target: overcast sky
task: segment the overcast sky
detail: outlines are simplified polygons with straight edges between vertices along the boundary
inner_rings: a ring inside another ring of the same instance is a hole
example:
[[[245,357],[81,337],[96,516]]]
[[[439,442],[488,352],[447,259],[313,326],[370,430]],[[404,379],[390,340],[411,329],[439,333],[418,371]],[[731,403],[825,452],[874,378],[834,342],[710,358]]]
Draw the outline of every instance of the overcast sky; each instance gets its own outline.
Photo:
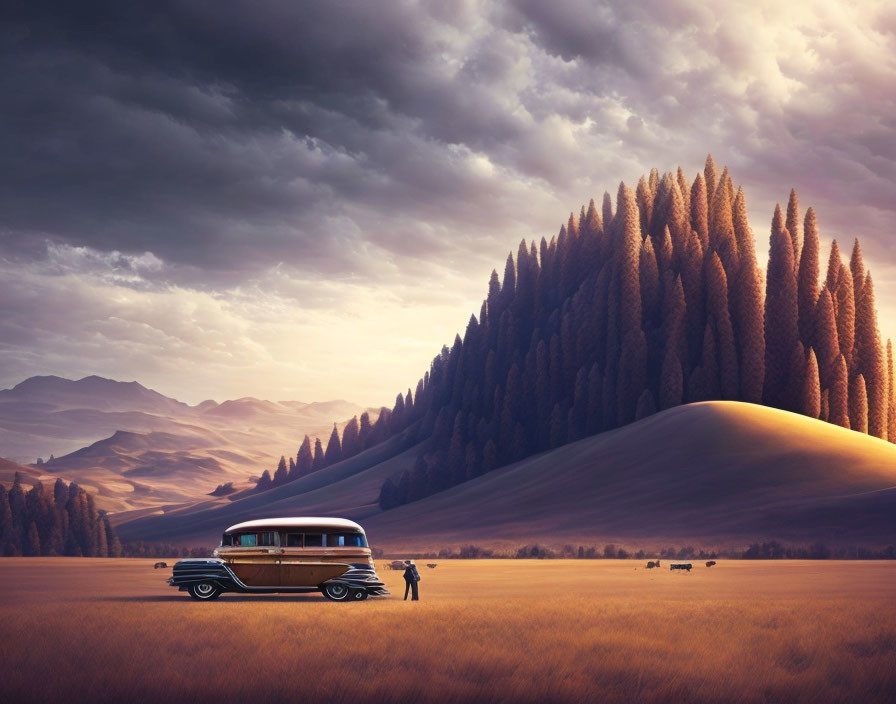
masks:
[[[369,405],[391,404],[397,392],[415,384],[432,358],[479,309],[490,273],[522,239],[551,237],[571,210],[656,166],[663,172],[681,164],[692,179],[709,151],[744,187],[761,258],[766,255],[772,208],[795,186],[803,208],[815,205],[825,250],[834,236],[846,251],[858,235],[875,280],[884,334],[896,334],[896,11],[891,3],[730,2],[533,0],[511,2],[323,0],[41,2],[12,0],[0,10],[0,388],[37,374],[100,375],[139,382],[188,402],[252,395],[277,400],[347,399]]]

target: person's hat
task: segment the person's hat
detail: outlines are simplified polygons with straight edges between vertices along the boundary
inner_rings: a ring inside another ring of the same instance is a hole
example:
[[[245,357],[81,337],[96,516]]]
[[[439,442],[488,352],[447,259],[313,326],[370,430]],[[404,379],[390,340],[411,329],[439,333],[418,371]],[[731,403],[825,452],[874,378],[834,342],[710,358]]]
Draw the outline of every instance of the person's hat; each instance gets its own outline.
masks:
[[[409,565],[413,562],[409,559],[407,559],[403,562],[407,565]]]

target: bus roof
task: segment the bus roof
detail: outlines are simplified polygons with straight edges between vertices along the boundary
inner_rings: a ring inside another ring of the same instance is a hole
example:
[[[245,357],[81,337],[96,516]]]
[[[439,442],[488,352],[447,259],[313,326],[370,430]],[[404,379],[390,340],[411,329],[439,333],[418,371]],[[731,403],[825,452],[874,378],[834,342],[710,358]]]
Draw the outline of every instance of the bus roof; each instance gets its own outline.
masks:
[[[230,533],[235,531],[255,529],[300,528],[346,529],[363,533],[363,528],[357,523],[347,519],[328,517],[282,517],[278,518],[260,519],[248,521],[231,526],[225,532]]]

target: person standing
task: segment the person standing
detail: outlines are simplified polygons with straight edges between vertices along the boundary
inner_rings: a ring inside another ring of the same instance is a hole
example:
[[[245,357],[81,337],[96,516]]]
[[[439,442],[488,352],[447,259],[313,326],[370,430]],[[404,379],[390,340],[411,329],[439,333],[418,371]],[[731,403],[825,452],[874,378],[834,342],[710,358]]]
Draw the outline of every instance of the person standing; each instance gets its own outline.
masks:
[[[412,593],[412,601],[419,601],[418,583],[421,579],[416,567],[416,566],[412,560],[405,560],[404,563],[405,564],[404,577],[406,585],[404,600],[407,600],[409,591]]]

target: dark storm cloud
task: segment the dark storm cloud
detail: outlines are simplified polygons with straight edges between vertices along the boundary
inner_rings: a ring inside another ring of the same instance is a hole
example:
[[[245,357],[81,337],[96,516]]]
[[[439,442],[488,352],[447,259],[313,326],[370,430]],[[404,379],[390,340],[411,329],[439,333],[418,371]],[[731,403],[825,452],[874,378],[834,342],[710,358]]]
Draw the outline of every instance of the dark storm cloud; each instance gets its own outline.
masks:
[[[428,13],[423,9],[367,3],[155,3],[150,5],[117,3],[24,4],[7,18],[1,90],[12,99],[0,118],[3,139],[3,218],[18,247],[28,247],[33,236],[106,249],[151,250],[170,262],[217,269],[262,267],[293,255],[311,261],[318,268],[352,269],[351,248],[334,251],[327,244],[333,217],[365,206],[389,220],[397,208],[413,220],[435,214],[461,225],[456,209],[427,202],[432,197],[475,200],[489,197],[439,144],[486,143],[513,131],[512,121],[495,111],[472,90],[466,98],[452,77],[439,69],[439,38],[427,36]],[[378,217],[350,214],[389,250],[407,238],[390,223],[377,232]]]
[[[406,319],[407,339],[434,351],[455,329],[415,339],[422,318],[463,322],[483,291],[489,272],[522,237],[550,237],[570,210],[655,166],[668,171],[681,163],[692,177],[709,151],[744,184],[761,257],[773,205],[795,185],[804,205],[815,205],[823,238],[860,236],[877,282],[884,321],[888,297],[896,300],[891,224],[896,213],[896,13],[886,4],[744,2],[539,0],[382,2],[369,0],[164,0],[157,2],[6,2],[0,10],[0,353],[9,383],[29,372],[67,372],[66,360],[101,355],[115,370],[168,353],[171,367],[187,370],[199,362],[223,377],[234,363],[222,350],[239,337],[240,360],[274,354],[257,340],[285,339],[290,329],[259,329],[258,320],[274,312],[283,320],[311,310],[305,330],[322,330],[327,316],[347,327],[362,308],[373,330],[419,306],[419,319]],[[334,352],[327,349],[313,373],[333,362]],[[349,346],[370,348],[379,342],[358,338]],[[211,330],[222,339],[193,334],[193,328]],[[173,309],[192,326],[169,320]],[[383,388],[404,385],[382,375]]]

